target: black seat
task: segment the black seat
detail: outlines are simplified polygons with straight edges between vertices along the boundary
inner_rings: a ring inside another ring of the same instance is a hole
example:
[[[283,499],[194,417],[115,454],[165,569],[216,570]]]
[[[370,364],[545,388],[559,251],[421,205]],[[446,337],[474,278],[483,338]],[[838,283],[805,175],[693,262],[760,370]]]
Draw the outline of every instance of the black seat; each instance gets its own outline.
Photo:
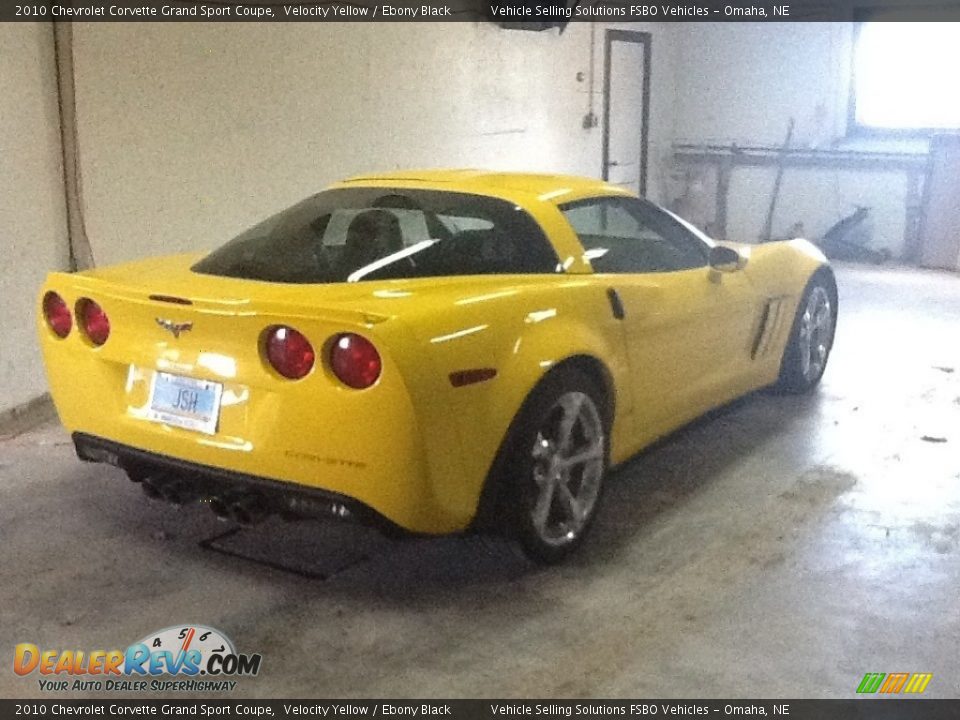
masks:
[[[379,259],[400,251],[404,246],[402,233],[398,218],[387,210],[373,209],[359,213],[350,223],[346,233],[344,249],[340,262],[343,275],[349,275]]]
[[[513,248],[511,242],[493,229],[463,230],[455,236],[452,243],[455,247],[462,270],[460,274],[488,274],[501,272],[505,266],[509,265],[513,255]]]

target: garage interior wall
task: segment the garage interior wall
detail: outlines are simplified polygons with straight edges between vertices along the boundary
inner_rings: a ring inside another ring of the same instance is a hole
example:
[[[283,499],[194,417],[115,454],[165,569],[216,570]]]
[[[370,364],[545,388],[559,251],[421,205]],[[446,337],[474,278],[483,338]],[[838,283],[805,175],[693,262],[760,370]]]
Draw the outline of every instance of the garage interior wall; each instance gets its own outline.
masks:
[[[343,177],[365,172],[415,167],[471,167],[557,171],[597,176],[600,170],[602,128],[582,128],[583,117],[590,109],[589,76],[592,49],[595,70],[593,112],[602,114],[603,27],[573,22],[564,33],[507,31],[490,23],[412,24],[132,24],[79,24],[74,31],[78,120],[88,235],[100,265],[149,255],[215,247],[249,225]],[[653,32],[649,186],[658,198],[672,139],[673,70],[671,28],[631,25],[628,29]]]
[[[4,128],[0,140],[0,246],[3,250],[0,265],[0,295],[4,310],[3,337],[0,341],[0,413],[22,405],[45,393],[46,385],[41,366],[35,327],[37,293],[46,272],[67,267],[68,251],[59,118],[52,29],[50,24],[18,23],[0,23],[0,127]]]
[[[489,23],[421,24],[255,24],[75,23],[73,31],[78,146],[84,223],[98,266],[153,255],[213,248],[258,220],[345,176],[393,168],[458,166],[600,174],[602,128],[582,128],[584,114],[602,111],[603,25],[573,24],[564,33],[507,31]],[[2,266],[3,298],[14,298],[10,317],[20,318],[5,338],[0,369],[0,414],[44,393],[45,385],[34,335],[35,295],[46,270],[66,267],[67,248],[52,31],[48,24],[8,24],[0,29],[0,68],[6,168],[0,179],[0,219],[12,262]],[[633,23],[625,28],[653,33],[649,189],[659,199],[669,171],[674,91],[672,28]]]
[[[584,114],[602,114],[604,30],[617,25],[571,23],[563,34],[508,31],[489,23],[415,24],[252,24],[78,23],[72,28],[79,144],[85,226],[98,264],[214,247],[259,219],[346,175],[392,168],[458,166],[566,172],[597,176],[600,171],[602,127],[583,128]],[[619,25],[653,34],[648,195],[670,204],[680,191],[671,151],[673,141],[779,146],[790,118],[795,118],[794,146],[926,152],[926,143],[856,142],[845,137],[853,33],[849,23],[738,24],[683,23]],[[9,24],[0,28],[0,88],[6,101],[0,108],[5,129],[0,180],[0,224],[7,261],[0,269],[3,296],[13,317],[0,350],[0,414],[41,394],[45,388],[34,335],[35,294],[45,271],[67,265],[67,247],[52,31],[49,24]],[[903,248],[908,182],[902,172],[787,168],[774,225],[775,236],[801,220],[807,235],[815,238],[858,203],[871,207],[871,242],[896,254]],[[727,237],[751,241],[760,235],[773,183],[773,168],[736,169],[731,179]]]
[[[795,119],[792,148],[857,150],[924,154],[928,150],[926,141],[848,139],[847,120],[853,47],[853,23],[823,23],[685,23],[678,26],[677,86],[675,139],[682,143],[780,147],[784,142],[790,117]],[[802,221],[806,237],[817,237],[859,204],[871,208],[866,227],[872,248],[887,248],[895,258],[903,253],[907,219],[908,181],[906,173],[898,170],[854,170],[827,168],[787,168],[784,173],[773,228],[773,237],[785,237],[793,223]],[[776,173],[775,167],[736,168],[731,176],[726,239],[754,242],[761,237]],[[709,182],[693,190],[712,195],[714,190]],[[690,218],[703,223],[712,218]]]

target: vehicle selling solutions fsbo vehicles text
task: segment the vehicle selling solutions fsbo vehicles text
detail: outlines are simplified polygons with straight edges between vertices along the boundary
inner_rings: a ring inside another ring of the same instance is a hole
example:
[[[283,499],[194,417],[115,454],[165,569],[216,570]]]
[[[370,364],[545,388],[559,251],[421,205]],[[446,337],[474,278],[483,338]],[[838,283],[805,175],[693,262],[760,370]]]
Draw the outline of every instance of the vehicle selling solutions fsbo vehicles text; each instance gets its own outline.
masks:
[[[490,12],[496,18],[571,18],[595,19],[601,17],[656,17],[667,18],[686,17],[695,18],[708,16],[711,11],[707,8],[693,5],[689,6],[645,5],[626,6],[580,5],[573,7],[563,7],[548,5],[531,7],[524,5],[490,5]]]

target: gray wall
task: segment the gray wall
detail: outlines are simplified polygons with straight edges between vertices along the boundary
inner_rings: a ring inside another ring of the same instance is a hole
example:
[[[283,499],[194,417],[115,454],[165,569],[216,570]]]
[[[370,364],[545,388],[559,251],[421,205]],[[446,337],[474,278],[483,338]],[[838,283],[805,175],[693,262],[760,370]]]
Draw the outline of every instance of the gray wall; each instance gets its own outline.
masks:
[[[0,412],[18,406],[43,393],[46,388],[36,338],[35,326],[37,293],[43,278],[49,270],[65,268],[67,261],[66,222],[52,28],[50,24],[18,23],[0,23],[0,146],[0,299],[3,311],[2,336],[0,340]]]
[[[156,254],[214,247],[256,220],[346,175],[398,167],[466,166],[599,174],[601,128],[583,129],[580,122],[587,111],[601,112],[603,25],[572,23],[564,34],[507,31],[486,23],[394,25],[79,23],[74,26],[79,151],[86,227],[98,265]],[[777,145],[790,117],[796,118],[795,145],[815,148],[864,146],[845,137],[852,27],[846,24],[702,24],[624,25],[653,34],[649,194],[666,202],[676,198],[680,179],[669,158],[672,140]],[[0,231],[7,261],[0,268],[0,291],[12,318],[0,349],[0,413],[44,391],[33,322],[37,289],[46,270],[65,267],[67,255],[52,34],[49,24],[10,24],[0,27],[0,119],[5,130],[0,149]],[[902,173],[837,170],[787,170],[774,229],[777,234],[801,220],[808,236],[817,236],[857,203],[872,207],[872,243],[898,253],[903,244],[907,183]],[[728,237],[750,241],[759,237],[773,180],[771,169],[736,170],[731,182]],[[923,152],[926,147],[885,144],[880,147]],[[692,189],[710,198],[712,189],[708,181]],[[591,60],[595,71],[592,96],[588,89]]]
[[[582,129],[582,117],[590,110],[601,113],[603,25],[572,24],[564,34],[506,31],[488,23],[424,24],[248,24],[78,23],[73,26],[80,173],[85,226],[98,265],[151,255],[215,247],[248,225],[342,177],[366,171],[408,167],[464,166],[599,174],[601,128]],[[7,261],[0,269],[0,288],[11,319],[0,349],[0,412],[20,405],[46,390],[34,330],[36,292],[46,271],[67,265],[67,246],[52,32],[49,24],[0,25],[0,118],[4,126],[0,180],[0,231]],[[660,197],[668,175],[673,122],[674,46],[671,28],[629,25],[654,34],[649,183],[652,196]],[[588,81],[591,58],[596,72],[592,97]]]
[[[853,25],[845,23],[757,23],[725,24],[693,23],[680,26],[677,69],[676,138],[680,142],[778,146],[783,143],[790,117],[796,119],[792,147],[804,148],[926,152],[925,142],[865,141],[847,137],[847,113],[853,45]],[[807,236],[817,237],[858,204],[872,208],[868,230],[873,245],[899,255],[903,248],[908,187],[904,172],[836,169],[786,169],[774,224],[774,235],[783,234],[798,220],[803,223]],[[761,235],[776,172],[772,168],[735,169],[731,180],[728,231],[728,238],[752,243]],[[712,195],[713,187],[709,181],[695,191]],[[692,204],[701,207],[709,205],[694,198]]]
[[[577,82],[578,71],[588,75],[592,51],[595,60],[594,111],[601,111],[602,28],[573,23],[564,34],[507,31],[488,23],[422,24],[101,24],[78,24],[74,33],[80,142],[88,234],[98,263],[216,246],[255,221],[343,177],[368,171],[410,167],[475,167],[599,174],[601,128],[583,129],[580,122],[591,104],[587,81]],[[656,196],[665,177],[673,124],[673,45],[667,28],[654,27],[650,184]]]

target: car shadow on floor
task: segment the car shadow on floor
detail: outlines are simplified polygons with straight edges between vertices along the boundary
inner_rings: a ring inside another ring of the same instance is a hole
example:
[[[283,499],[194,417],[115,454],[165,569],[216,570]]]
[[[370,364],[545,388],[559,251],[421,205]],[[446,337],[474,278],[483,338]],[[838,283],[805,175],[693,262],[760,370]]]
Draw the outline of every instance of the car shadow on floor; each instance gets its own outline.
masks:
[[[263,525],[242,529],[224,526],[198,544],[205,551],[222,556],[219,560],[242,572],[278,571],[322,583],[325,592],[333,591],[408,598],[435,596],[438,588],[450,592],[477,586],[501,585],[544,571],[524,558],[516,545],[504,540],[474,535],[391,540],[368,528],[318,521],[287,523],[273,519]],[[819,397],[782,397],[761,392],[749,395],[702,417],[647,449],[610,473],[599,516],[586,545],[562,566],[577,572],[601,572],[604,566],[615,562],[660,515],[684,511],[684,504],[721,476],[728,467],[758,453],[771,437],[787,432],[819,409]]]

